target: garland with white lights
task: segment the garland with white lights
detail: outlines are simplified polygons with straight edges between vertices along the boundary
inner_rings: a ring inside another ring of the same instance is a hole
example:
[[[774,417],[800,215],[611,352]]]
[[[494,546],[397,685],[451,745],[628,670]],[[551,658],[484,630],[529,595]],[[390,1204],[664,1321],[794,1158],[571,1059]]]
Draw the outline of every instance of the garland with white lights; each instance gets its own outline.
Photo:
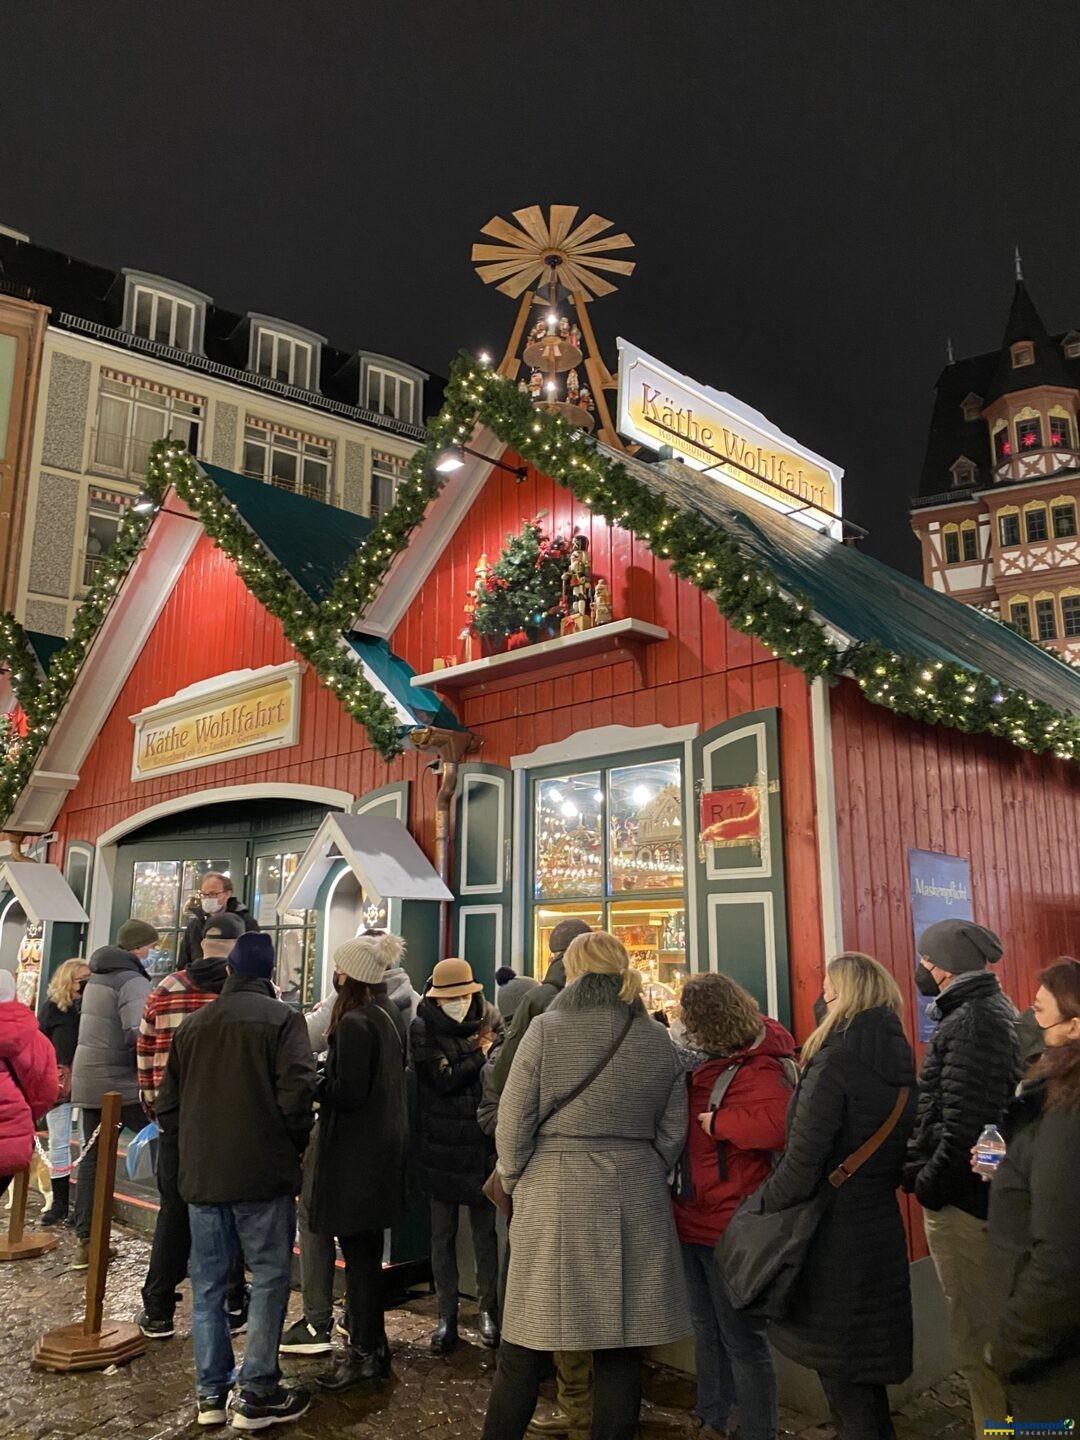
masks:
[[[342,638],[377,596],[389,569],[445,482],[434,462],[447,447],[465,442],[478,424],[489,427],[502,442],[567,489],[593,512],[646,540],[671,569],[709,595],[732,627],[753,637],[809,678],[853,676],[869,700],[918,721],[1004,738],[1022,749],[1080,759],[1080,718],[956,664],[903,655],[872,642],[840,650],[803,596],[781,590],[772,572],[720,527],[695,511],[685,511],[634,477],[618,459],[598,452],[593,441],[560,418],[535,407],[527,394],[466,355],[454,362],[442,410],[428,425],[426,441],[410,460],[393,505],[356,552],[321,605],[311,601],[247,527],[232,504],[173,441],[154,445],[147,489],[159,501],[171,483],[234,563],[252,594],[280,620],[290,641],[366,730],[377,752],[389,760],[402,749],[400,724],[384,697],[366,680]],[[9,813],[65,701],[118,585],[144,543],[150,516],[129,510],[86,601],[77,613],[71,639],[53,656],[46,678],[39,682],[25,634],[11,616],[0,616],[0,662],[6,662],[32,729],[14,761],[0,768],[0,815]]]

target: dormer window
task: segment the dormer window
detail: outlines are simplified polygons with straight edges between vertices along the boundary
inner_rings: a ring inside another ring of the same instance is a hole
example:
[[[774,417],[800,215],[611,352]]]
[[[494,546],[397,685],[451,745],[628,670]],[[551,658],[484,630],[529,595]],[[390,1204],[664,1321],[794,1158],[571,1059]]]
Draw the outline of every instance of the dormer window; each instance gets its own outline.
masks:
[[[269,317],[252,315],[249,357],[249,368],[259,375],[299,389],[315,391],[319,389],[319,358],[323,337]]]
[[[1031,342],[1018,342],[1011,347],[1012,368],[1017,369],[1032,365],[1034,361],[1034,349]]]
[[[1062,342],[1064,355],[1068,358],[1080,358],[1080,332],[1072,329],[1064,338]]]
[[[976,482],[977,473],[975,464],[965,456],[960,456],[951,468],[952,474],[952,482],[954,487],[966,487],[973,486]]]
[[[981,397],[972,392],[967,395],[962,403],[962,414],[965,422],[971,422],[978,421],[981,417],[983,402]]]
[[[377,414],[409,424],[419,425],[422,409],[423,382],[428,378],[425,372],[406,365],[390,357],[361,352],[360,359],[359,403],[361,407]]]
[[[210,297],[158,277],[125,271],[124,328],[131,334],[156,343],[191,353],[202,353],[205,313]]]

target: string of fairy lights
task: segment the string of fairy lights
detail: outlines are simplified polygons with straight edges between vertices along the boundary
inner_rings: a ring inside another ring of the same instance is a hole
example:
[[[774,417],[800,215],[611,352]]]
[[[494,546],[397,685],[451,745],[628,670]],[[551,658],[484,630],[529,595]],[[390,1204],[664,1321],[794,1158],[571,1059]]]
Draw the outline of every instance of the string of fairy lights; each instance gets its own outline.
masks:
[[[146,491],[158,504],[171,484],[234,563],[252,594],[280,620],[289,640],[366,731],[376,752],[390,760],[403,749],[403,730],[392,707],[366,677],[342,638],[372,602],[393,563],[447,479],[434,466],[448,446],[463,444],[481,424],[537,469],[549,475],[597,515],[642,539],[681,576],[709,595],[729,623],[811,678],[853,676],[870,701],[926,723],[1000,737],[1023,749],[1071,760],[1080,757],[1080,718],[961,665],[904,654],[872,641],[842,649],[802,596],[782,590],[771,571],[720,526],[640,481],[614,456],[600,452],[592,438],[533,405],[528,394],[467,354],[454,361],[442,410],[429,422],[425,441],[410,460],[392,506],[350,560],[321,604],[308,598],[242,520],[236,508],[175,440],[153,445]],[[73,633],[42,675],[21,627],[12,615],[0,615],[0,655],[31,726],[17,753],[0,766],[0,813],[8,815],[64,705],[123,577],[143,546],[152,515],[129,510],[74,621]]]

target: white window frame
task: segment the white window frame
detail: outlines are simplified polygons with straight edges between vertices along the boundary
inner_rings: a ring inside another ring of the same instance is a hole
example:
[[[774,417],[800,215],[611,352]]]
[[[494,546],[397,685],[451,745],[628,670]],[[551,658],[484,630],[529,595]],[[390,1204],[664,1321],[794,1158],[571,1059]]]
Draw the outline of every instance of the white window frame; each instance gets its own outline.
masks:
[[[252,368],[256,373],[300,389],[313,390],[312,378],[314,361],[314,347],[310,342],[293,335],[260,325],[256,330],[252,347]],[[279,357],[286,346],[288,349],[287,377],[277,374]],[[264,340],[270,343],[270,370],[263,369],[260,361]],[[302,379],[298,374],[297,362],[301,357],[305,361]]]
[[[241,464],[243,473],[284,490],[291,489],[275,477],[273,463],[275,450],[296,457],[296,481],[290,493],[307,494],[304,484],[305,461],[310,460],[326,466],[326,492],[319,496],[308,496],[333,505],[334,481],[335,443],[328,438],[310,435],[268,422],[257,421],[257,417],[247,415],[242,439]],[[256,473],[244,466],[247,444],[263,446],[265,458],[261,473]],[[318,453],[325,448],[326,454]]]
[[[202,455],[207,415],[207,398],[174,391],[167,387],[139,383],[138,377],[124,376],[103,369],[99,376],[90,468],[93,472],[139,480],[145,478],[146,466],[136,461],[133,454],[136,440],[136,418],[141,409],[166,417],[167,422],[162,439],[170,436],[187,441],[192,427],[196,427],[197,442],[190,452],[197,458]],[[127,413],[122,433],[102,428],[102,400],[126,405]],[[100,452],[103,437],[119,441],[121,447],[118,465]],[[151,394],[164,398],[165,404],[151,404],[139,397]],[[189,405],[198,409],[198,415],[176,410],[176,405]],[[128,394],[104,388],[107,383],[126,387]],[[175,434],[181,428],[186,434]],[[148,443],[139,438],[138,444]]]
[[[91,556],[89,550],[90,522],[94,517],[116,522],[119,528],[125,513],[135,502],[136,496],[114,491],[103,492],[108,498],[95,498],[92,487],[88,497],[87,507],[82,529],[83,543],[79,554],[80,572],[77,593],[83,593],[95,583],[97,577],[89,573],[90,560],[97,561],[105,556]]]
[[[192,301],[142,284],[134,284],[132,288],[131,333],[146,339],[190,352],[195,348],[195,341],[198,329],[198,309]],[[150,302],[149,334],[136,327],[140,297],[148,297]],[[164,303],[172,307],[167,338],[163,339],[156,333],[160,309]],[[177,323],[181,311],[187,315],[189,326],[188,339],[186,345],[177,341]]]
[[[417,381],[412,377],[386,366],[369,363],[365,366],[362,407],[379,414],[384,414],[405,423],[415,423],[417,396]],[[396,404],[390,407],[385,404],[389,382],[393,382]],[[378,405],[373,405],[370,398],[371,386],[374,379],[378,380]],[[404,410],[402,406],[403,386],[407,392],[408,403]]]
[[[377,520],[382,518],[396,501],[398,488],[407,471],[408,462],[406,458],[384,451],[372,450],[368,513],[370,517]],[[392,478],[393,489],[388,505],[376,504],[376,478],[387,479]]]

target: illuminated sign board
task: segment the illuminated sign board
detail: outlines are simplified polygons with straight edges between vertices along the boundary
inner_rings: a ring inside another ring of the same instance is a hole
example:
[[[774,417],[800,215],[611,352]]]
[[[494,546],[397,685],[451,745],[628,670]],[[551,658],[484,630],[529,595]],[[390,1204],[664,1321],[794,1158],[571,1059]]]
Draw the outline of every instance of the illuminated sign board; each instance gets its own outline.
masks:
[[[720,482],[841,539],[841,469],[779,431],[763,415],[733,397],[678,374],[644,352],[619,339],[618,432],[654,450],[666,445],[694,470],[707,471]]]

